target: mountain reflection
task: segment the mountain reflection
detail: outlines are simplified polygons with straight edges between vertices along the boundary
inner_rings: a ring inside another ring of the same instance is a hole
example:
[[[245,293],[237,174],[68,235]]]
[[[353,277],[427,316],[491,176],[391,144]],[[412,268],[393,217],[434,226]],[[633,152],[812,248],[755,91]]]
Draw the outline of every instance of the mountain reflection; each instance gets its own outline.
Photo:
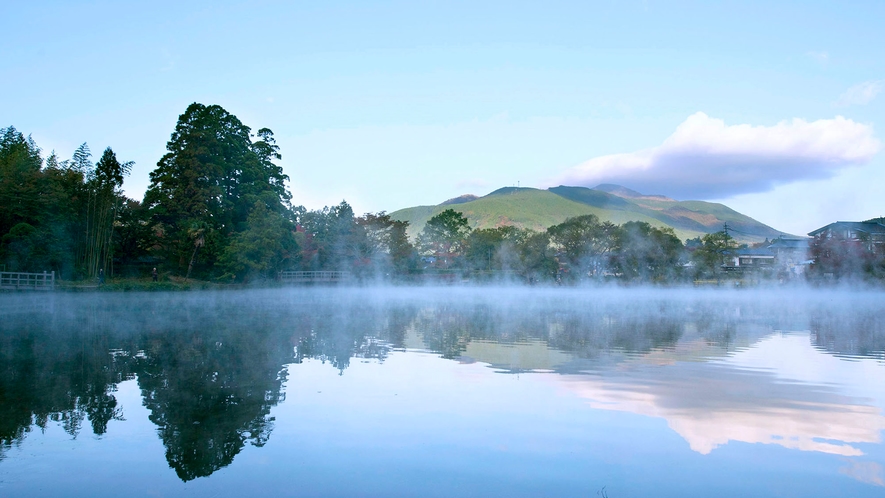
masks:
[[[661,417],[702,455],[729,441],[770,444],[853,457],[864,453],[858,444],[878,442],[885,423],[882,412],[885,395],[864,400],[863,378],[856,393],[844,393],[843,385],[821,372],[844,373],[844,357],[881,359],[885,341],[879,304],[844,305],[797,301],[768,302],[735,294],[705,295],[702,300],[651,295],[587,296],[576,293],[527,293],[503,300],[480,292],[466,297],[453,292],[425,300],[409,290],[381,299],[369,290],[328,290],[241,292],[189,295],[92,295],[16,296],[4,301],[0,323],[0,459],[32,431],[56,423],[75,439],[87,424],[95,436],[106,434],[112,421],[123,418],[114,394],[120,381],[136,379],[144,404],[166,450],[167,462],[183,482],[208,475],[230,464],[246,445],[262,446],[271,438],[275,421],[271,410],[283,401],[289,371],[308,359],[320,360],[344,374],[353,358],[384,362],[393,351],[417,348],[434,352],[447,359],[484,362],[503,372],[547,371],[558,387],[587,399],[596,408]],[[787,369],[795,363],[798,369],[824,365],[818,377],[807,378]],[[779,334],[784,330],[805,330],[804,335]]]

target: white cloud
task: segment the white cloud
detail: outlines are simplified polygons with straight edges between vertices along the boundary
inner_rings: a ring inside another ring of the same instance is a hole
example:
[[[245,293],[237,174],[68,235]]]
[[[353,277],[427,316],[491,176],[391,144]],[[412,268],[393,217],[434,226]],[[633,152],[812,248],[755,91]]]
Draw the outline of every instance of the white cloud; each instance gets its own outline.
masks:
[[[869,81],[858,84],[851,87],[840,96],[835,103],[836,106],[843,107],[853,105],[864,105],[872,101],[883,88],[883,84],[885,84],[885,80],[878,80],[876,81]]]
[[[678,198],[710,199],[748,193],[769,191],[777,186],[803,180],[829,178],[844,168],[869,161],[881,149],[881,144],[874,136],[872,127],[840,116],[834,118],[809,122],[798,118],[771,126],[730,125],[699,112],[688,117],[660,146],[635,152],[597,157],[571,168],[556,178],[550,184],[579,185],[591,187],[601,183],[615,183],[649,194],[663,194]]]

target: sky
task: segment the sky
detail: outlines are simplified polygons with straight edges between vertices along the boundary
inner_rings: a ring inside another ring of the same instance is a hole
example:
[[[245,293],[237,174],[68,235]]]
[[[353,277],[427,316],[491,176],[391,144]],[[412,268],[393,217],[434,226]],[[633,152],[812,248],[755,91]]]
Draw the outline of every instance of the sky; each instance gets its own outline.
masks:
[[[32,136],[47,156],[52,149],[65,159],[84,141],[97,157],[106,146],[135,165],[123,188],[128,196],[141,199],[180,114],[193,102],[221,105],[254,130],[267,126],[276,134],[294,203],[313,209],[347,200],[358,214],[439,203],[462,194],[482,195],[504,186],[539,187],[616,183],[649,194],[721,202],[774,228],[801,235],[836,220],[862,220],[885,215],[883,131],[885,124],[885,2],[731,2],[593,1],[349,2],[199,1],[181,2],[41,1],[0,3],[0,31],[6,40],[0,65],[0,127],[12,126]]]

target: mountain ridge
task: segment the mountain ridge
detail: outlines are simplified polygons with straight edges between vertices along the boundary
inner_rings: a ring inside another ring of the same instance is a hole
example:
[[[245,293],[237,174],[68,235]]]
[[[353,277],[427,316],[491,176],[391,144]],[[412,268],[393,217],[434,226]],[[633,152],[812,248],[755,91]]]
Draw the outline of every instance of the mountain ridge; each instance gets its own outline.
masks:
[[[721,230],[727,221],[735,239],[744,242],[755,242],[788,234],[757,221],[722,204],[703,201],[679,201],[660,195],[646,195],[618,185],[604,184],[594,188],[561,186],[544,189],[525,187],[502,187],[483,196],[462,195],[438,205],[405,208],[389,213],[393,219],[409,222],[409,236],[415,238],[429,218],[448,208],[455,209],[467,217],[472,228],[491,228],[508,225],[540,231],[559,223],[570,217],[591,214],[598,216],[600,220],[620,224],[630,221],[643,221],[660,228],[672,228],[679,238],[685,240]]]

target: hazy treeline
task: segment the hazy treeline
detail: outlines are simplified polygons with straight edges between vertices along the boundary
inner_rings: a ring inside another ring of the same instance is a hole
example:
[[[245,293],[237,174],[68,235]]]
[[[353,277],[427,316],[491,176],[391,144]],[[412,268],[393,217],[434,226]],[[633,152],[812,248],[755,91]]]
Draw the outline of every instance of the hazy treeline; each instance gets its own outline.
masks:
[[[0,270],[33,272],[54,271],[63,279],[95,278],[98,274],[148,277],[156,267],[163,277],[176,276],[229,282],[273,277],[282,269],[337,269],[363,274],[404,273],[415,266],[415,251],[405,235],[406,223],[394,221],[383,212],[356,217],[347,203],[313,212],[292,204],[282,169],[275,163],[281,156],[270,129],[263,128],[254,133],[224,108],[194,103],[181,115],[167,145],[167,151],[150,174],[150,183],[143,200],[127,198],[122,192],[123,179],[131,170],[132,162],[120,161],[109,146],[95,164],[88,146],[83,143],[69,159],[61,159],[54,151],[44,160],[38,144],[11,126],[0,131]]]
[[[670,228],[658,228],[644,222],[633,221],[618,225],[600,220],[594,214],[571,218],[542,232],[521,229],[511,226],[471,230],[467,217],[452,209],[447,209],[430,219],[418,238],[417,247],[425,266],[490,276],[508,275],[531,282],[555,281],[561,283],[609,280],[636,282],[675,282],[715,276],[738,245],[726,232],[718,232],[683,243]]]
[[[97,273],[113,254],[115,246],[125,243],[115,225],[130,218],[133,205],[120,194],[123,179],[132,167],[132,162],[120,162],[111,148],[107,148],[96,163],[91,162],[91,152],[86,144],[81,145],[69,160],[60,160],[53,151],[44,162],[38,147],[30,137],[26,138],[13,127],[0,130],[0,242],[0,261],[8,270],[31,271],[54,270],[69,277]]]
[[[274,277],[281,270],[342,270],[364,278],[407,278],[421,272],[449,274],[476,273],[537,281],[571,280],[614,274],[648,281],[681,279],[687,257],[682,244],[672,232],[634,221],[619,227],[587,215],[569,220],[540,234],[512,227],[471,230],[467,219],[450,209],[431,219],[414,245],[407,235],[407,222],[393,220],[385,212],[357,216],[347,203],[312,211],[292,204],[281,168],[274,162],[282,158],[271,131],[263,127],[255,133],[223,108],[194,103],[180,117],[163,156],[150,174],[150,183],[143,200],[129,199],[122,192],[122,184],[133,163],[120,160],[109,146],[95,163],[88,145],[82,144],[69,159],[62,159],[53,151],[44,161],[37,143],[11,126],[0,131],[0,262],[7,271],[55,271],[63,279],[95,278],[98,274],[147,277],[155,266],[161,274],[229,282]],[[716,250],[706,238],[697,254]],[[715,257],[707,254],[698,261],[714,263]]]
[[[563,283],[612,279],[631,282],[675,282],[719,276],[738,244],[724,231],[682,243],[672,230],[634,221],[617,226],[591,215],[575,217],[539,233],[510,226],[471,230],[468,218],[450,208],[431,218],[414,242],[407,235],[408,222],[393,220],[385,212],[356,215],[347,203],[312,211],[294,204],[280,165],[281,153],[269,128],[253,131],[220,106],[194,103],[181,115],[167,144],[167,151],[150,174],[150,184],[142,201],[123,196],[122,184],[133,163],[120,160],[109,146],[95,163],[85,142],[66,160],[52,152],[44,159],[38,145],[13,127],[0,129],[0,270],[33,272],[54,271],[63,279],[84,279],[99,276],[149,277],[156,267],[161,279],[180,277],[221,282],[237,282],[275,278],[281,270],[342,270],[362,280],[414,279],[418,276]],[[813,247],[822,262],[818,272],[838,275],[885,274],[883,255],[846,246]]]

